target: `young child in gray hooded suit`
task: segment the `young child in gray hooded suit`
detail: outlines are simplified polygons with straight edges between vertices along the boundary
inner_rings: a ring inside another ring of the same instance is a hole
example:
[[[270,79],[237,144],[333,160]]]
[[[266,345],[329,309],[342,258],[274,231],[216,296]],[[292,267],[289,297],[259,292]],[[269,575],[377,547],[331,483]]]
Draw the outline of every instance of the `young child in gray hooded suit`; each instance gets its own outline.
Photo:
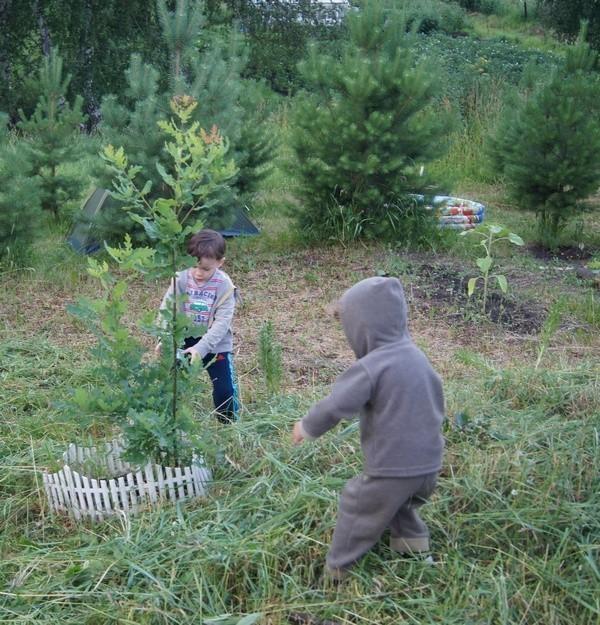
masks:
[[[363,473],[349,481],[341,493],[337,521],[326,563],[328,572],[338,579],[379,540],[386,528],[390,529],[390,548],[402,553],[416,553],[429,551],[429,531],[416,510],[433,492],[441,465],[444,444],[440,429],[445,414],[441,380],[421,350],[414,344],[407,328],[407,311],[402,285],[397,278],[374,277],[361,281],[345,292],[338,304],[338,312],[347,338],[357,358],[356,362],[337,379],[329,396],[313,406],[305,417],[295,424],[292,437],[296,444],[319,437],[344,419],[359,413],[361,445],[364,457]]]

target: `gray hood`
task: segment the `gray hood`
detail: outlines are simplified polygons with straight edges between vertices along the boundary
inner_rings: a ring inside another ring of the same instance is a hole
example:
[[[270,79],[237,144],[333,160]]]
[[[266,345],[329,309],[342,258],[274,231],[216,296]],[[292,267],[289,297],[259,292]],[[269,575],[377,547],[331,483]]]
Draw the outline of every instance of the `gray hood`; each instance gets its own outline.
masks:
[[[357,358],[361,358],[378,347],[408,338],[406,301],[401,283],[397,278],[373,277],[359,282],[344,293],[339,302],[339,313],[346,336]]]

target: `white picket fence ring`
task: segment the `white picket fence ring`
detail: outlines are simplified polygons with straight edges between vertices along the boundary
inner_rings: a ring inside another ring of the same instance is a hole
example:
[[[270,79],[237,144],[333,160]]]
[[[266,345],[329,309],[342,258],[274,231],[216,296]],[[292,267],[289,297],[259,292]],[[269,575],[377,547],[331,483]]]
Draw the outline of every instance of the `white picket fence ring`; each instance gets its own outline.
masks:
[[[56,473],[43,472],[43,482],[51,511],[68,513],[77,519],[89,518],[97,522],[117,514],[130,515],[166,500],[177,501],[206,496],[206,489],[211,479],[211,473],[200,457],[195,457],[191,465],[183,467],[170,467],[149,463],[144,468],[131,466],[121,458],[122,447],[118,439],[102,446],[82,447],[71,443],[63,455],[64,467]],[[79,467],[90,461],[103,469],[107,479],[91,478],[74,469],[73,466]]]

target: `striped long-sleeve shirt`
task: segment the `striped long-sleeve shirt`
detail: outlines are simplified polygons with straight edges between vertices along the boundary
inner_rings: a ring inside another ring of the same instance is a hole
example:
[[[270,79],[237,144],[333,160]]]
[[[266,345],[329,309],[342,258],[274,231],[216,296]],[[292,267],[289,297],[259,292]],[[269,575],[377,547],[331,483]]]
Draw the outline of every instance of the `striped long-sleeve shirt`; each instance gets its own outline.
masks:
[[[190,318],[194,325],[203,326],[206,330],[199,341],[193,348],[202,358],[210,353],[230,352],[233,348],[232,323],[235,306],[235,288],[230,278],[224,271],[217,269],[211,278],[203,283],[198,283],[195,279],[190,268],[177,273],[176,280],[177,296],[188,296],[179,300],[179,310],[184,313]],[[161,309],[166,309],[174,291],[171,284],[161,303]]]

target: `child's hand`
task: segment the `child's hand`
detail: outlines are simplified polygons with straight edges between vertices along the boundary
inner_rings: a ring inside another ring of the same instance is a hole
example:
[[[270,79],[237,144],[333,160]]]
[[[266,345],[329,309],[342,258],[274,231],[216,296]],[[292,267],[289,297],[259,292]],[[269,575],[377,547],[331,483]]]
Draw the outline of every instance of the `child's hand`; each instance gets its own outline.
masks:
[[[292,435],[292,440],[294,445],[299,445],[305,440],[303,435],[302,428],[299,421],[294,424]]]
[[[159,357],[161,353],[162,346],[160,340],[156,345],[154,349],[154,352],[157,357]]]
[[[197,351],[191,347],[184,350],[183,351],[184,354],[190,356],[190,362],[193,363],[200,357]]]

